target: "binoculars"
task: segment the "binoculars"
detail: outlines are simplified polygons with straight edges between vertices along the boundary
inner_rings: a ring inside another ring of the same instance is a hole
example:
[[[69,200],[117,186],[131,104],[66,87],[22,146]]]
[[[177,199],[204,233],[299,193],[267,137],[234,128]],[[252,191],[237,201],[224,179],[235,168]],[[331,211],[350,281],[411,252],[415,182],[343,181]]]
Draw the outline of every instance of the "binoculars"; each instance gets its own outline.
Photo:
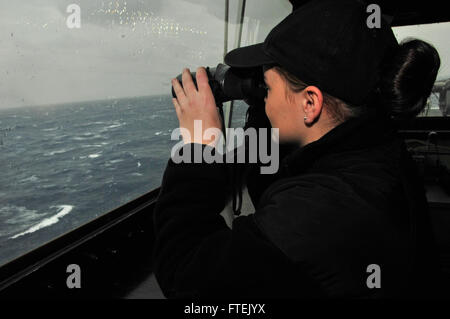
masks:
[[[206,72],[208,76],[209,84],[212,90],[215,100],[217,106],[222,105],[222,103],[233,100],[263,101],[267,93],[267,89],[264,81],[264,77],[262,67],[248,68],[233,68],[220,62],[217,66],[212,68],[206,66]],[[196,78],[196,72],[191,72],[194,83],[197,87]],[[182,76],[181,74],[176,77],[182,86]],[[177,97],[172,86],[172,88],[172,97]]]

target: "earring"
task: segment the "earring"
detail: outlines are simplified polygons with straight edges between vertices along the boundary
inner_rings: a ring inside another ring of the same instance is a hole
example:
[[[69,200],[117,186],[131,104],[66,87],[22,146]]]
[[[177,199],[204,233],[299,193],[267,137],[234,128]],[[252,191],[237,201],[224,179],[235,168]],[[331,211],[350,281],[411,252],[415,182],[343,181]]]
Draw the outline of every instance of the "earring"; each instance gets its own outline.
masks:
[[[304,119],[305,122],[307,120],[307,116],[305,114]]]

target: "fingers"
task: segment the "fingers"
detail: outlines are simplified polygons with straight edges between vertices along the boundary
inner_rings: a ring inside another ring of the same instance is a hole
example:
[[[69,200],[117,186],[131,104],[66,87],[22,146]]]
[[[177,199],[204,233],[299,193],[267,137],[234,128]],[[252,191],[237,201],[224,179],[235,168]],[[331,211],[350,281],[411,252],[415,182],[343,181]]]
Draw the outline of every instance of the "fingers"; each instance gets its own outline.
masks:
[[[185,91],[185,93],[188,97],[193,92],[197,92],[197,90],[192,78],[190,71],[188,68],[183,69],[182,78],[183,87]]]
[[[182,86],[176,78],[172,79],[173,88],[177,98],[173,99],[173,103],[177,112],[177,114],[183,110],[183,105],[185,106],[189,104],[189,97],[192,98],[193,96],[201,91],[205,93],[209,91],[209,93],[212,97],[212,91],[209,82],[208,76],[204,67],[199,67],[196,73],[196,77],[198,88],[198,92],[193,80],[189,69],[185,68],[182,73]]]
[[[208,88],[211,92],[211,89],[209,83],[208,76],[205,69],[206,68],[200,67],[197,70],[196,75],[196,79],[199,90],[200,91],[208,90]]]
[[[187,99],[187,98],[184,91],[179,82],[175,77],[173,80],[172,78],[172,84],[177,98],[180,102],[182,105]]]
[[[172,98],[172,101],[174,105],[176,113],[178,117],[179,118],[182,112],[181,106],[179,104],[176,98]]]

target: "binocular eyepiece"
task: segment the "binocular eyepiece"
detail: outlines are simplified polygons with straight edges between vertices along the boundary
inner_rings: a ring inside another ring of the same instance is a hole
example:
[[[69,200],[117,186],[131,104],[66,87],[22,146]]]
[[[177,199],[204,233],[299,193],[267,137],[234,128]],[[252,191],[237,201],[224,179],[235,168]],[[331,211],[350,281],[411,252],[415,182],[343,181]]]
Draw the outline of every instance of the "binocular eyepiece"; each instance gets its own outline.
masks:
[[[224,64],[220,63],[216,67],[212,68],[206,67],[206,74],[207,72],[210,87],[215,98],[216,105],[218,106],[225,102],[233,100],[263,101],[266,96],[267,92],[263,77],[263,72],[261,67],[255,68],[232,68]],[[197,87],[196,78],[196,72],[191,72],[194,83]],[[181,74],[176,77],[182,86],[182,76]],[[177,97],[172,86],[172,88],[172,97]]]

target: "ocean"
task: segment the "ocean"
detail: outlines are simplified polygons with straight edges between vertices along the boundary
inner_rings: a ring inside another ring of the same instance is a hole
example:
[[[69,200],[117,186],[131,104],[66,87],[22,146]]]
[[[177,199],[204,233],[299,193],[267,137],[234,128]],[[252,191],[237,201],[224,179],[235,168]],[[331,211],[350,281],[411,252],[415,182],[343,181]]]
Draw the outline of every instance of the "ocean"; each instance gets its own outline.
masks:
[[[4,264],[144,194],[160,186],[163,173],[170,155],[170,150],[180,140],[171,140],[171,131],[179,126],[170,95],[86,102],[80,102],[56,105],[0,109],[0,265]],[[236,105],[233,117],[233,127],[244,126],[246,109],[241,102]]]

